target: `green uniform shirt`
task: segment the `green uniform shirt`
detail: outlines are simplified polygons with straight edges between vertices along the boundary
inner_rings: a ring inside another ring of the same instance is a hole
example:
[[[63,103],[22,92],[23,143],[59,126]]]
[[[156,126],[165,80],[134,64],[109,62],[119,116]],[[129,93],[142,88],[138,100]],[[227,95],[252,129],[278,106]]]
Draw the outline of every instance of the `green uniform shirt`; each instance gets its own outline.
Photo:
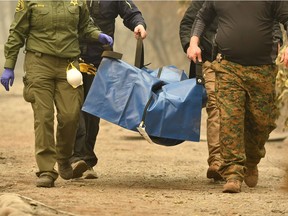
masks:
[[[21,47],[23,47],[26,41],[26,50],[36,52],[57,56],[61,58],[73,58],[80,55],[79,42],[79,37],[83,37],[98,41],[98,38],[100,31],[93,23],[89,16],[89,12],[85,0],[54,0],[50,1],[44,0],[34,0],[30,1],[26,0],[18,0],[18,4],[16,10],[13,21],[10,27],[10,34],[4,48],[4,52],[6,60],[4,67],[7,68],[14,68],[16,63],[18,54]]]

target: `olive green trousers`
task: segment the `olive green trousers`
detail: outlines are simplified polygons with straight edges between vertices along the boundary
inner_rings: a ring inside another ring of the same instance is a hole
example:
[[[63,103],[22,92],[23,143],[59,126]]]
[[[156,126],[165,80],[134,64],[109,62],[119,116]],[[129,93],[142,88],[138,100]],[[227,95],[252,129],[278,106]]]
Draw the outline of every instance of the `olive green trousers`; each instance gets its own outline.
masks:
[[[71,60],[38,53],[26,52],[24,67],[25,74],[23,78],[24,86],[23,96],[26,101],[31,103],[34,114],[35,146],[35,152],[36,160],[39,170],[36,174],[37,176],[44,175],[49,175],[55,179],[59,176],[54,167],[57,160],[67,160],[71,157],[76,137],[76,132],[80,113],[80,109],[83,103],[83,87],[74,88],[66,81],[66,69]],[[55,126],[54,122],[55,110],[56,112],[57,123]],[[75,61],[75,67],[79,66],[77,61]],[[56,132],[55,134],[54,128],[56,128]]]

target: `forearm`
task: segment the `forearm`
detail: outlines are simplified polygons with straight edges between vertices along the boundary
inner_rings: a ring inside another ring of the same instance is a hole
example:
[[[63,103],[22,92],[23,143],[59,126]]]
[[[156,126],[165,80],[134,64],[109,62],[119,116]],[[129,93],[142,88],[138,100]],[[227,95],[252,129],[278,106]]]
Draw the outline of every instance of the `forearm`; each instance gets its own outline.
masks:
[[[197,46],[199,45],[200,41],[200,37],[198,36],[192,36],[190,39],[190,47]]]
[[[123,20],[124,25],[132,31],[134,30],[136,26],[141,25],[146,29],[146,24],[141,12],[133,2],[129,0],[130,1],[118,1],[119,14],[120,16]]]
[[[202,21],[204,20],[196,19],[194,23],[193,22],[193,26],[191,32],[191,36],[197,36],[199,39],[203,33],[206,26],[204,22]]]
[[[191,36],[191,32],[193,24],[195,20],[196,16],[198,12],[201,8],[203,4],[203,1],[192,1],[190,5],[186,11],[180,23],[179,34],[182,47],[184,52],[187,53],[187,50],[189,46]]]

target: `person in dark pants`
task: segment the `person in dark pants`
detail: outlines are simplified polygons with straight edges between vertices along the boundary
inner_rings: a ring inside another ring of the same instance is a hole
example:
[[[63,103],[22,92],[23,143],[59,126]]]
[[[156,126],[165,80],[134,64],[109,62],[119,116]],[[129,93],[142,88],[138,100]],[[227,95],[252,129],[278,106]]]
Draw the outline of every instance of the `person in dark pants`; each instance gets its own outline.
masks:
[[[135,33],[135,37],[141,37],[143,40],[146,36],[146,25],[142,14],[133,2],[128,0],[122,1],[91,1],[87,0],[88,7],[90,12],[90,15],[94,21],[100,28],[104,32],[114,38],[115,26],[115,20],[118,15],[122,18],[125,26]],[[93,179],[97,178],[97,174],[93,168],[97,163],[98,159],[94,151],[95,144],[97,135],[99,131],[99,125],[100,119],[97,117],[82,111],[80,117],[76,140],[74,148],[74,153],[71,159],[73,169],[76,174],[73,178],[81,177],[84,171],[83,178],[89,179]],[[102,60],[101,56],[106,47],[100,43],[87,40],[83,40],[80,42],[81,46],[81,57],[87,64],[92,64],[97,68]],[[86,98],[94,78],[93,74],[83,73],[84,98]],[[88,170],[85,172],[82,161],[86,162]]]
[[[207,137],[208,151],[209,155],[207,160],[209,167],[206,174],[207,178],[216,180],[223,180],[218,170],[222,162],[222,158],[220,153],[219,132],[220,128],[219,119],[219,111],[217,107],[216,99],[215,86],[215,74],[211,67],[211,63],[215,60],[217,52],[217,47],[215,42],[215,38],[217,31],[218,20],[217,17],[205,28],[205,30],[201,36],[199,45],[201,49],[202,53],[203,71],[203,75],[205,78],[205,86],[208,98],[206,109],[208,117],[207,120]],[[190,5],[186,11],[180,23],[180,30],[179,32],[180,40],[184,51],[186,54],[190,43],[191,29],[197,14],[203,5],[204,1],[192,1]],[[280,26],[278,22],[274,22],[273,29],[273,41],[279,44],[279,48],[283,43],[282,32]],[[191,78],[196,77],[196,64],[191,60],[190,68],[190,72],[189,77]]]
[[[3,73],[1,77],[1,83],[8,92],[10,86],[12,86],[14,79],[14,69],[20,48],[25,45],[25,50],[24,75],[23,79],[24,85],[23,97],[27,102],[31,103],[34,115],[35,145],[35,156],[38,167],[36,187],[52,187],[59,174],[65,180],[73,178],[73,170],[69,160],[73,151],[73,146],[75,141],[80,109],[83,102],[83,92],[81,74],[76,68],[78,68],[78,59],[80,54],[79,39],[80,35],[88,38],[93,41],[98,41],[104,44],[112,45],[113,39],[109,36],[100,32],[99,28],[95,27],[89,17],[89,12],[87,8],[86,1],[81,0],[69,1],[53,1],[19,0],[16,9],[13,22],[10,27],[9,36],[4,49],[6,59]],[[55,107],[57,111],[57,132],[55,138],[54,127],[54,111]],[[53,168],[57,162],[58,166],[58,171]]]
[[[197,59],[202,62],[201,51],[198,45],[203,31],[207,25],[213,21],[216,16],[218,17],[218,28],[215,40],[218,48],[218,53],[216,58],[211,65],[211,69],[216,73],[215,89],[217,101],[217,105],[219,109],[220,127],[219,139],[220,143],[220,150],[223,161],[220,167],[219,171],[226,182],[223,188],[223,192],[230,193],[240,193],[243,180],[250,187],[255,187],[258,182],[258,165],[260,161],[265,155],[265,143],[268,139],[271,132],[276,126],[275,85],[277,70],[275,62],[278,52],[278,43],[273,40],[273,25],[275,21],[282,23],[287,30],[288,24],[288,3],[279,1],[266,1],[250,2],[246,1],[228,2],[210,1],[204,3],[202,7],[198,13],[193,26],[190,42],[190,46],[187,52],[187,57],[195,62]],[[285,66],[288,67],[288,48],[283,53],[282,60]]]

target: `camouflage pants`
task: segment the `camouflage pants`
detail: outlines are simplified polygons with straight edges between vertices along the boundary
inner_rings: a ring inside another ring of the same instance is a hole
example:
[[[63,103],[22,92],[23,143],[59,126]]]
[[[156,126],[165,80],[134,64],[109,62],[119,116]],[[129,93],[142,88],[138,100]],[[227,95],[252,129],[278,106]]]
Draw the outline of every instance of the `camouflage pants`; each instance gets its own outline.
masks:
[[[212,70],[211,66],[211,62],[207,61],[203,64],[203,72],[205,80],[205,87],[207,94],[208,99],[207,102],[206,109],[208,117],[207,120],[207,140],[209,156],[207,161],[210,166],[213,162],[219,162],[220,164],[222,163],[222,159],[220,154],[219,133],[220,128],[219,121],[219,112],[216,101],[215,86],[215,74],[214,70]]]
[[[244,66],[224,60],[219,63],[215,60],[212,64],[212,68],[215,72],[216,76],[215,90],[220,114],[220,149],[222,157],[224,161],[220,168],[220,172],[225,179],[236,179],[243,180],[245,171],[245,166],[256,166],[264,156],[266,152],[264,146],[269,137],[270,132],[276,127],[275,121],[276,119],[275,92],[275,81],[278,68],[274,65],[250,66]]]

